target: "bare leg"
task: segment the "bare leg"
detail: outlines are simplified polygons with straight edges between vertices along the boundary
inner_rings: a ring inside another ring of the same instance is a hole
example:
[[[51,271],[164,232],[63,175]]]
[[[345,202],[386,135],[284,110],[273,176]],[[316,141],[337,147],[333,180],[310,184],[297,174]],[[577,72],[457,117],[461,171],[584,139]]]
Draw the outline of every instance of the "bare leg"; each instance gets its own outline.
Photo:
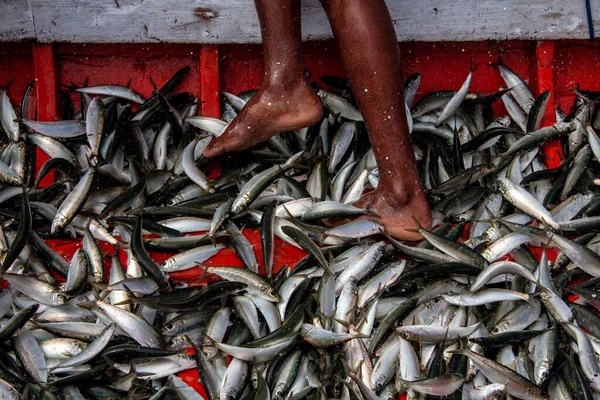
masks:
[[[205,157],[213,157],[225,152],[242,150],[264,141],[280,132],[303,128],[316,122],[322,117],[322,106],[320,100],[305,79],[303,58],[301,48],[300,17],[300,0],[255,0],[263,39],[264,65],[265,74],[258,92],[246,105],[239,114],[230,124],[221,137],[213,141],[204,153]]]
[[[400,53],[391,19],[384,0],[321,0],[330,21],[341,55],[342,62],[367,127],[378,166],[379,176],[379,186],[377,190],[364,196],[357,204],[364,205],[373,202],[372,210],[379,215],[389,234],[400,239],[413,240],[420,239],[421,235],[405,230],[416,228],[415,219],[426,228],[431,228],[431,214],[422,188],[413,153],[406,121]]]

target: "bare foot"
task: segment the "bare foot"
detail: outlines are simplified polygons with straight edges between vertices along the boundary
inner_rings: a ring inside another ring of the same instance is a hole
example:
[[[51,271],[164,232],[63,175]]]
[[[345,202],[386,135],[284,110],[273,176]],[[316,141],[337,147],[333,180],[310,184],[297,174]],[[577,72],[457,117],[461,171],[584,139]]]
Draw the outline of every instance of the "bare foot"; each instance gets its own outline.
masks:
[[[282,132],[303,128],[317,122],[322,116],[322,104],[314,90],[303,80],[291,87],[277,86],[270,86],[260,90],[245,106],[238,115],[229,125],[224,133],[218,138],[214,139],[204,152],[204,157],[214,157],[226,152],[244,150]]]
[[[408,193],[408,195],[402,195],[398,196],[391,191],[380,188],[372,192],[368,193],[355,203],[356,206],[363,207],[371,204],[370,208],[373,213],[377,214],[380,218],[367,216],[365,217],[382,223],[385,227],[387,233],[395,239],[413,241],[420,240],[424,238],[418,233],[408,230],[413,230],[418,228],[415,218],[425,229],[431,229],[432,222],[432,218],[429,206],[425,197],[423,190],[416,190]]]

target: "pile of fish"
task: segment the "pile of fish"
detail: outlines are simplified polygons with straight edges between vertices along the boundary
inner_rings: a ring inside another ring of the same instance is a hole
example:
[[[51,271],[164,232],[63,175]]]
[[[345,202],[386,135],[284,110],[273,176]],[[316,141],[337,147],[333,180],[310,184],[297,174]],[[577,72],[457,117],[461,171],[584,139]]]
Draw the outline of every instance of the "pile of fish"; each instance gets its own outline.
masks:
[[[456,399],[598,399],[600,395],[600,255],[600,191],[597,187],[600,156],[598,93],[575,90],[577,98],[568,114],[556,109],[557,124],[540,128],[550,92],[534,97],[524,80],[503,64],[496,67],[507,85],[496,93],[482,95],[469,91],[473,69],[459,90],[426,93],[413,105],[421,77],[417,73],[407,80],[405,93],[414,151],[435,221],[433,230],[418,229],[425,239],[419,243],[403,243],[385,235],[384,228],[371,209],[352,206],[366,192],[378,187],[378,171],[364,123],[345,80],[321,77],[330,90],[317,89],[326,111],[322,120],[308,128],[282,134],[241,153],[208,160],[201,155],[214,136],[219,136],[254,93],[222,94],[222,119],[198,117],[195,96],[175,90],[190,68],[180,70],[147,100],[126,86],[81,87],[61,94],[61,121],[36,122],[35,83],[26,92],[17,112],[2,89],[0,101],[3,145],[0,154],[0,246],[3,278],[10,285],[0,293],[0,397],[8,399],[198,399],[203,397],[176,375],[196,368],[208,399],[394,399],[405,392],[410,400],[443,396]],[[274,250],[281,240],[308,253],[298,264],[275,269]],[[82,238],[81,245],[68,261],[46,244],[48,238]],[[246,268],[204,264],[227,246],[234,249]],[[542,146],[558,142],[565,154],[557,168],[547,170]],[[240,227],[256,227],[261,231],[260,258],[257,254]],[[169,275],[192,268],[199,270],[197,284],[178,283]],[[51,157],[36,173],[35,154],[38,147]],[[149,250],[174,254],[159,265],[149,254]],[[508,114],[494,117],[490,106],[503,101]],[[219,176],[208,178],[216,162],[222,167]],[[55,183],[40,184],[51,173]]]

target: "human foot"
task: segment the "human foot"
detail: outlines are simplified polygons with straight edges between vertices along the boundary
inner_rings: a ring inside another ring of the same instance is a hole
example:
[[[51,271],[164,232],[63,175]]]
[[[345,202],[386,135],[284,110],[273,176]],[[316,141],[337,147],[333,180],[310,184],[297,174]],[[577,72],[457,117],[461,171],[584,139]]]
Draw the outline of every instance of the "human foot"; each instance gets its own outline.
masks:
[[[421,235],[413,230],[420,228],[416,221],[427,230],[431,229],[432,222],[432,218],[429,206],[422,190],[417,190],[409,193],[409,197],[396,195],[392,191],[386,190],[380,188],[365,195],[355,203],[356,206],[361,207],[369,206],[371,211],[380,217],[368,216],[363,217],[381,222],[385,227],[387,233],[395,239],[413,241],[424,239]]]
[[[322,116],[322,103],[314,91],[306,82],[302,82],[292,87],[272,86],[260,90],[244,107],[219,138],[214,139],[204,152],[204,157],[214,157],[226,152],[243,150],[268,139],[273,136],[282,132],[303,128],[317,122]]]

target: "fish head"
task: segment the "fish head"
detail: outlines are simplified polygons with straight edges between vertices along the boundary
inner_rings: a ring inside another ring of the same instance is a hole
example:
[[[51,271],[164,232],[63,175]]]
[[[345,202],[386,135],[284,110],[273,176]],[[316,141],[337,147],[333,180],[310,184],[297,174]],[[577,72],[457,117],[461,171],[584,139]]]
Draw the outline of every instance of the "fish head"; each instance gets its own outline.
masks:
[[[67,301],[67,297],[64,293],[58,292],[52,294],[52,303],[55,305],[63,305]]]
[[[63,227],[65,225],[66,219],[64,216],[57,214],[53,221],[51,225],[51,234],[55,234],[59,232]]]
[[[281,298],[276,289],[272,288],[273,287],[263,288],[263,292],[270,302],[280,302]]]
[[[376,392],[380,392],[383,389],[384,385],[384,383],[382,379],[378,379],[373,382],[372,390],[373,388]]]
[[[169,322],[162,328],[161,332],[163,335],[172,336],[175,331],[176,331],[180,324],[179,321],[175,321],[177,322]]]
[[[412,341],[414,340],[416,336],[411,332],[409,331],[398,331],[398,334],[403,338],[407,340]]]
[[[178,350],[182,349],[185,344],[186,340],[184,336],[182,336],[178,335],[171,338],[171,339],[168,346],[170,350]]]

